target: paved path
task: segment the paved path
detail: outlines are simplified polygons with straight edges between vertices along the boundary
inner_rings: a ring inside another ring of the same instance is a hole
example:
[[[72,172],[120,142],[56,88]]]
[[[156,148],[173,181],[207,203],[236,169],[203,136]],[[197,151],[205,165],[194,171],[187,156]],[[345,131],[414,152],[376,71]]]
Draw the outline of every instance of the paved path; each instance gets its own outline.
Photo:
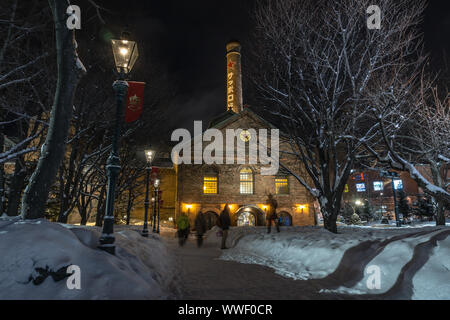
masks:
[[[272,269],[263,266],[237,263],[237,262],[217,260],[221,254],[221,250],[207,243],[203,248],[197,248],[194,239],[189,239],[184,247],[178,247],[177,240],[167,235],[163,237],[167,242],[169,247],[177,257],[179,266],[182,270],[182,277],[184,285],[182,289],[184,293],[183,299],[216,300],[222,299],[227,300],[252,300],[278,299],[287,300],[310,299],[338,299],[343,298],[338,295],[318,294],[320,288],[315,284],[308,281],[299,281],[285,278],[274,273]]]

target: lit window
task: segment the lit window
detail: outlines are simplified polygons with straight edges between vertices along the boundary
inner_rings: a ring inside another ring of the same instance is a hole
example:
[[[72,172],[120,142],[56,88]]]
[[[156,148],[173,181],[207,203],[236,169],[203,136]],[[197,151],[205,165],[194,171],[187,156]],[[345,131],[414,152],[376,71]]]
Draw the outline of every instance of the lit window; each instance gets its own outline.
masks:
[[[288,182],[288,178],[284,176],[282,177],[276,177],[275,180],[276,194],[289,194]]]
[[[217,194],[218,192],[217,193],[218,188],[217,187],[218,185],[217,180],[218,182],[217,176],[205,176],[204,179],[204,194]]]
[[[359,192],[365,192],[366,190],[365,184],[363,183],[357,183],[356,186],[356,191]]]
[[[403,184],[402,180],[397,179],[395,180],[394,181],[394,186],[395,190],[402,190],[403,188]]]
[[[253,194],[253,173],[251,169],[245,168],[240,171],[240,193],[243,194]]]
[[[382,191],[383,189],[383,182],[381,181],[375,181],[374,183],[373,181],[374,191]]]

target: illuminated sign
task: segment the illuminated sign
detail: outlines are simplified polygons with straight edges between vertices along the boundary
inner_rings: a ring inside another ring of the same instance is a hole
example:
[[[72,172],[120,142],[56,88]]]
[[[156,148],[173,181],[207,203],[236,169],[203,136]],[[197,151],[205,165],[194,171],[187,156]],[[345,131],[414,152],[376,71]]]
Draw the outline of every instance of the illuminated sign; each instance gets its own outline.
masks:
[[[376,181],[374,182],[373,183],[374,191],[382,191],[383,189],[383,182],[381,181]]]
[[[403,189],[403,185],[402,180],[397,179],[399,180],[394,180],[394,186],[395,190],[401,190]]]
[[[234,88],[235,82],[233,68],[235,63],[231,61],[228,65],[227,84],[227,99],[228,109],[234,109],[235,99],[235,93]]]
[[[357,183],[356,186],[356,191],[359,192],[365,192],[366,190],[365,184],[363,183]]]

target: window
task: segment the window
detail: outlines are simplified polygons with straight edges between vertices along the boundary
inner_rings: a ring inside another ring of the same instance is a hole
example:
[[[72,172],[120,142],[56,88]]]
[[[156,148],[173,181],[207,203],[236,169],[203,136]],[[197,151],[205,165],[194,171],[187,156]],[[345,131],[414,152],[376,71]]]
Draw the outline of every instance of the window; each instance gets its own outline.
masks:
[[[373,183],[374,191],[382,191],[383,189],[383,181],[374,181]]]
[[[217,194],[218,192],[218,181],[217,176],[204,176],[204,185],[203,190],[204,188],[204,194]]]
[[[251,169],[245,168],[240,171],[240,193],[243,194],[253,194],[253,173]]]
[[[401,190],[403,189],[403,185],[402,180],[398,179],[397,179],[395,180],[394,181],[394,186],[395,190]]]
[[[357,183],[356,186],[356,191],[359,192],[365,192],[366,190],[365,184],[363,183]]]
[[[289,194],[288,181],[288,177],[284,176],[280,176],[275,178],[275,182],[276,194],[280,195],[281,194]]]

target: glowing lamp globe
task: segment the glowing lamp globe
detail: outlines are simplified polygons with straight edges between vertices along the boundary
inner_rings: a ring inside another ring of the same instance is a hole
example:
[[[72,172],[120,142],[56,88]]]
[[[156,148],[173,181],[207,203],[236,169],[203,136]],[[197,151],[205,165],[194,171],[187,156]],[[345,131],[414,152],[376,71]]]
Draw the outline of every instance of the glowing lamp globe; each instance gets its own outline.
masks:
[[[145,150],[145,156],[148,164],[149,162],[149,164],[152,163],[152,161],[154,157],[155,153],[151,150]]]
[[[114,57],[116,68],[119,73],[123,73],[128,74],[132,69],[139,55],[138,52],[137,44],[135,41],[127,40],[121,40],[113,39],[111,40]]]

